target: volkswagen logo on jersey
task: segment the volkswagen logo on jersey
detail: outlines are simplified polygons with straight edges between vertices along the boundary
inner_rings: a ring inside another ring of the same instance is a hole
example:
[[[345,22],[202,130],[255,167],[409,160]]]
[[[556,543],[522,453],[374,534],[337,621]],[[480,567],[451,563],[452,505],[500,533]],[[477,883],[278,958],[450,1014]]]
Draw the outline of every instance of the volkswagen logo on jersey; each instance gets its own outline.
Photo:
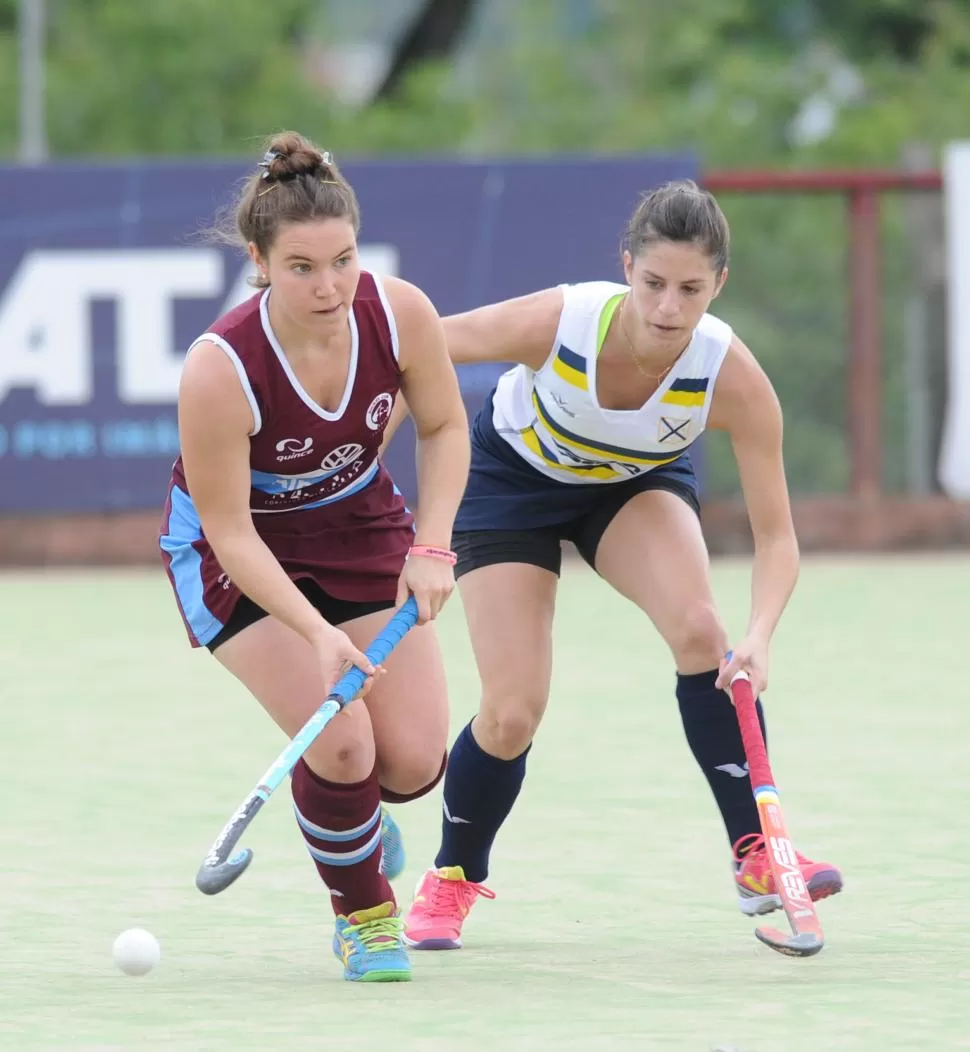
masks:
[[[296,438],[285,438],[276,443],[276,449],[279,455],[275,459],[280,462],[298,458],[307,454],[312,450],[313,442],[312,437],[308,437],[302,441]]]
[[[337,447],[325,456],[321,462],[321,467],[329,472],[338,470],[358,458],[363,451],[363,446],[357,443],[347,443]]]
[[[393,403],[393,398],[389,393],[383,392],[374,398],[366,411],[365,420],[368,428],[375,432],[385,426],[390,415]]]

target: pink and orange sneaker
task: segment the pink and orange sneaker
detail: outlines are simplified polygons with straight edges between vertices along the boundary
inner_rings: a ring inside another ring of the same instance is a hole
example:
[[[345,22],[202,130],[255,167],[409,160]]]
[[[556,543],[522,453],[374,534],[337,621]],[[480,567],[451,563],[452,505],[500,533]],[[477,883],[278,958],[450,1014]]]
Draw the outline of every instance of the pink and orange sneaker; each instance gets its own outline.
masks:
[[[734,860],[736,864],[736,881],[741,911],[748,916],[763,915],[782,907],[781,898],[776,894],[764,837],[760,834],[751,833],[741,838],[734,844]],[[814,862],[797,853],[798,863],[804,880],[813,902],[841,892],[843,885],[842,873],[833,865],[826,862]]]
[[[461,932],[463,923],[478,896],[494,899],[496,894],[481,884],[466,880],[462,866],[453,866],[427,870],[416,889],[414,899],[404,921],[404,942],[415,950],[440,950],[461,948]]]

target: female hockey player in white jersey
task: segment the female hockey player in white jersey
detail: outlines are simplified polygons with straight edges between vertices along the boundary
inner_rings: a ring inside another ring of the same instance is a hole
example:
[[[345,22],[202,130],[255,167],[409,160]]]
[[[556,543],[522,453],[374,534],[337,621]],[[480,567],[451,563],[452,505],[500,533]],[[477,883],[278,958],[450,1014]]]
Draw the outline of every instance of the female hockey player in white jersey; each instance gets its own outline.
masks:
[[[734,853],[736,888],[742,912],[753,916],[778,907],[734,711],[725,688],[736,669],[746,668],[757,693],[767,685],[769,642],[796,582],[799,558],[783,464],[781,409],[772,385],[754,357],[727,324],[706,312],[727,278],[730,230],[712,195],[688,181],[668,184],[643,197],[628,224],[623,257],[626,285],[603,281],[556,287],[442,319],[453,362],[509,361],[517,364],[502,376],[473,425],[471,471],[453,535],[461,595],[482,684],[479,713],[457,737],[447,766],[440,852],[419,885],[405,924],[407,942],[417,948],[457,948],[464,917],[483,888],[491,847],[522,786],[528,752],[548,699],[551,673],[552,624],[563,540],[569,540],[602,578],[644,612],[669,646],[677,671],[676,693],[688,743],[714,794]],[[747,631],[726,662],[729,642],[712,597],[707,552],[699,521],[697,487],[688,448],[707,427],[730,435],[754,538],[752,601]],[[815,900],[840,891],[843,881],[837,867],[800,858],[804,878]]]

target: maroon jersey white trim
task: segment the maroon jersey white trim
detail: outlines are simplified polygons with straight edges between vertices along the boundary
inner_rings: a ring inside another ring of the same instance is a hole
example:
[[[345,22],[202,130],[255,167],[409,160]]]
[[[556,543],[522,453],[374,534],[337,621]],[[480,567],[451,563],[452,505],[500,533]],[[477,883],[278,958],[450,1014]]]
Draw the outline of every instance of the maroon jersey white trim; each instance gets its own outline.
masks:
[[[262,295],[260,302],[260,318],[265,335],[293,389],[298,396],[313,412],[324,420],[335,421],[341,418],[346,409],[353,391],[357,370],[359,351],[359,331],[353,309],[349,312],[349,325],[351,337],[351,348],[347,379],[341,400],[335,411],[329,411],[320,406],[306,391],[296,376],[272,328],[269,316],[270,289]],[[387,304],[388,317],[390,317],[389,306]]]

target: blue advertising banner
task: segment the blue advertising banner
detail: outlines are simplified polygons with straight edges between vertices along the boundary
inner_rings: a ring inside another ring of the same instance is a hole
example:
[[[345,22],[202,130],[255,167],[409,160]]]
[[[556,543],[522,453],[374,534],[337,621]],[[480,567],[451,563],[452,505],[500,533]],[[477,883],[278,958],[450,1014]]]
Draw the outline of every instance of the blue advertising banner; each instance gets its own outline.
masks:
[[[128,510],[161,507],[171,464],[178,451],[175,400],[184,350],[215,318],[249,294],[249,266],[238,253],[206,244],[198,237],[248,170],[237,162],[195,162],[0,168],[0,199],[5,202],[0,237],[0,514]],[[383,274],[398,274],[423,288],[443,315],[559,283],[620,277],[618,248],[624,225],[641,192],[671,178],[697,177],[697,162],[687,154],[600,159],[349,162],[343,168],[359,195],[363,221],[360,243],[363,266]],[[459,369],[470,414],[476,411],[501,367],[479,366]],[[403,433],[388,457],[390,469],[407,497],[414,499],[413,445]]]

